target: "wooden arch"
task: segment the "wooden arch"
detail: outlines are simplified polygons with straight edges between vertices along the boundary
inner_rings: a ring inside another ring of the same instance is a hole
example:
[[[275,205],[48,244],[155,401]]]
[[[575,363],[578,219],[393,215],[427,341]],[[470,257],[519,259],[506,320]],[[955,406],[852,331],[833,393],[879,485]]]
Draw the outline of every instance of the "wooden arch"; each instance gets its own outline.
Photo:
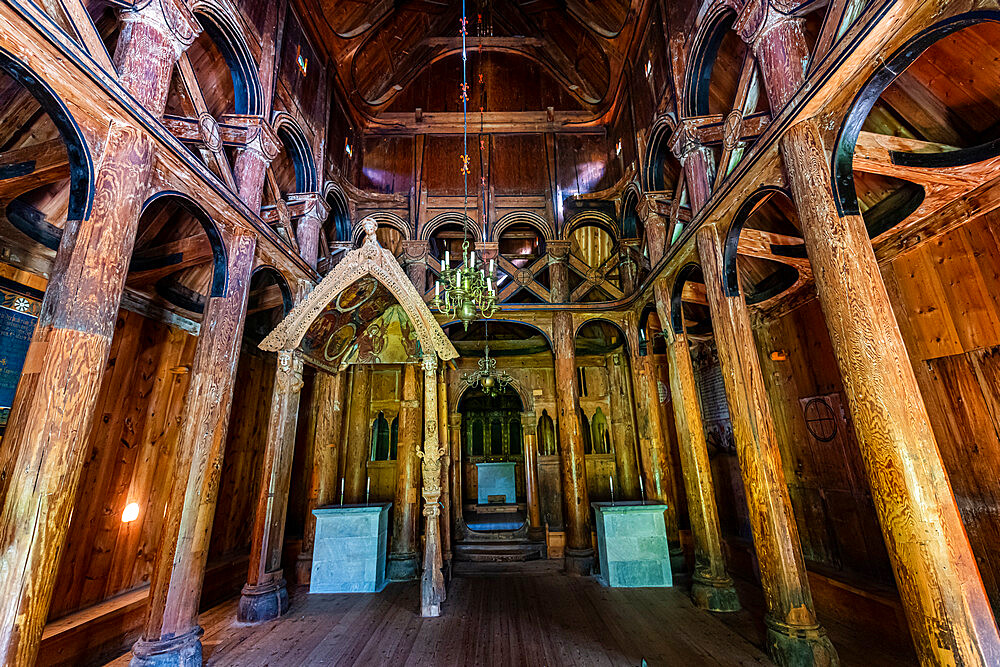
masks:
[[[291,350],[299,346],[307,330],[334,298],[359,279],[371,276],[388,289],[403,309],[413,326],[425,355],[432,351],[441,359],[446,361],[459,357],[458,353],[390,251],[381,247],[376,239],[377,222],[369,217],[361,223],[367,236],[361,247],[346,254],[342,261],[335,266],[306,298],[295,307],[259,345],[260,349],[267,351]]]

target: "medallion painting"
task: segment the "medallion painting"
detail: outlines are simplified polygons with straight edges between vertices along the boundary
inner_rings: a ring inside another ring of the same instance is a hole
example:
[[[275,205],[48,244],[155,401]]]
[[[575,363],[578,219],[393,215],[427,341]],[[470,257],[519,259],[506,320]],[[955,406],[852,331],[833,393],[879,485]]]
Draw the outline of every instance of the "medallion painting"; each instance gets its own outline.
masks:
[[[416,332],[403,309],[388,290],[374,278],[369,276],[356,281],[335,297],[310,326],[301,343],[302,352],[318,365],[336,370],[350,363],[398,363],[417,362],[422,354]]]

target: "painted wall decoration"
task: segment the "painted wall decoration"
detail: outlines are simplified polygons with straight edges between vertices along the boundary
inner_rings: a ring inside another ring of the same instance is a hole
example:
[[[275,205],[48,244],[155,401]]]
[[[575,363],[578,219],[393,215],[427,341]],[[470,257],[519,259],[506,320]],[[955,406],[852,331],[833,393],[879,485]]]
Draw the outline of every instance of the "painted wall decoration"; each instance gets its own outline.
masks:
[[[0,277],[0,435],[5,430],[25,358],[40,310],[43,293],[37,290]]]
[[[309,327],[300,345],[304,355],[318,365],[336,370],[352,363],[417,363],[422,352],[415,330],[405,312],[388,290],[373,277],[368,276],[353,283],[334,298]]]

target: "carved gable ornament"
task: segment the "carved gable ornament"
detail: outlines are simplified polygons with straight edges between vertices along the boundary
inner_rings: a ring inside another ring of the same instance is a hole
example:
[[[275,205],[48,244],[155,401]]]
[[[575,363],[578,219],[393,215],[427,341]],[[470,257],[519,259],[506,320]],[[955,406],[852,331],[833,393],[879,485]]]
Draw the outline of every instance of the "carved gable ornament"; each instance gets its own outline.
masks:
[[[418,361],[421,355],[432,352],[445,361],[457,358],[458,353],[391,252],[379,245],[376,236],[377,222],[367,217],[362,223],[366,237],[361,247],[348,253],[323,279],[308,296],[291,311],[259,345],[261,350],[276,351],[299,348],[308,359],[333,371],[350,362],[385,362]],[[365,356],[367,350],[359,350],[355,341],[369,341],[372,336],[371,324],[384,322],[391,320],[395,331],[403,333],[403,348],[413,345],[403,358],[382,359]]]

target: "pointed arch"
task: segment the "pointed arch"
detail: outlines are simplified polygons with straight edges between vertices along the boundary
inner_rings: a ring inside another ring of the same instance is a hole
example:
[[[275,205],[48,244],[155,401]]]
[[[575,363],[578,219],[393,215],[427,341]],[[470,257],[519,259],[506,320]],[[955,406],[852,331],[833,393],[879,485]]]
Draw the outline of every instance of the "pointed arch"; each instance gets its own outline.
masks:
[[[266,352],[297,348],[311,325],[339,294],[358,280],[370,276],[385,287],[400,305],[413,326],[424,353],[433,350],[440,359],[447,361],[459,357],[458,353],[390,251],[381,247],[376,239],[377,222],[372,218],[366,218],[363,224],[367,237],[361,247],[346,254],[343,260],[332,269],[315,288],[264,340],[259,347]]]

